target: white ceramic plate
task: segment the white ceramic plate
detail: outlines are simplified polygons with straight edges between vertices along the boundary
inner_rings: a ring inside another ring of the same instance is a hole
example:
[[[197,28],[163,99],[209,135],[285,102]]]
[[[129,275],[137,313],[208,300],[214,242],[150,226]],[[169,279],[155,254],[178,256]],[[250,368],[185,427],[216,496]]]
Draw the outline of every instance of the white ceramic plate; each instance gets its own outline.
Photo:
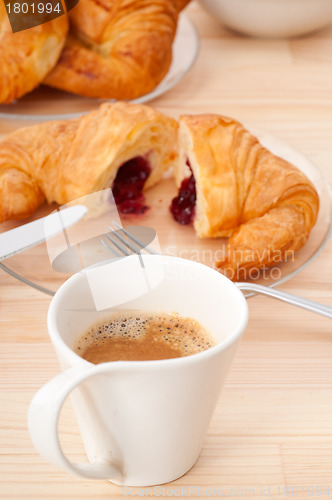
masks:
[[[29,94],[9,105],[0,105],[0,118],[27,119],[56,119],[69,118],[81,115],[97,108],[100,104],[106,100],[87,98],[64,92],[44,86],[41,86]],[[130,102],[143,103],[153,100],[166,92],[176,85],[186,74],[193,65],[197,57],[199,48],[199,39],[197,31],[193,23],[185,14],[181,14],[179,18],[177,33],[173,45],[173,58],[171,66],[168,73],[161,83],[150,93]],[[113,100],[107,100],[109,103]]]
[[[227,243],[227,239],[199,239],[191,226],[182,226],[175,222],[171,216],[168,209],[170,202],[177,193],[173,179],[166,179],[146,192],[146,203],[152,208],[141,216],[121,216],[123,226],[147,226],[154,229],[157,233],[162,253],[168,255],[175,255],[193,260],[197,260],[209,266],[214,267],[215,257],[224,247]],[[263,285],[273,287],[289,279],[310,264],[317,256],[331,235],[331,196],[328,185],[321,173],[308,159],[282,142],[271,136],[247,126],[260,139],[261,143],[273,152],[291,162],[301,169],[314,184],[319,194],[320,200],[320,208],[317,221],[306,244],[295,254],[295,258],[275,265],[262,275],[253,281]],[[52,295],[71,274],[58,273],[50,266],[46,245],[43,243],[39,245],[0,263],[0,267],[25,283]],[[55,206],[42,206],[30,220],[41,217],[54,210]],[[9,221],[0,225],[0,232],[16,227],[17,223]]]

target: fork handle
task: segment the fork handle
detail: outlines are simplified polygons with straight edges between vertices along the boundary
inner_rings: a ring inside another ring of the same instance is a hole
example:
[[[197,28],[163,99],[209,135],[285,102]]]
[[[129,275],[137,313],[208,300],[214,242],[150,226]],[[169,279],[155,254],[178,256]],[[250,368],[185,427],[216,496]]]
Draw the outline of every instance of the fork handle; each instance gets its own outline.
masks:
[[[235,283],[238,288],[242,290],[255,292],[261,294],[266,295],[285,302],[289,303],[289,304],[303,308],[315,313],[332,319],[332,307],[313,301],[300,297],[296,295],[292,294],[272,288],[256,284],[250,283],[239,282]]]

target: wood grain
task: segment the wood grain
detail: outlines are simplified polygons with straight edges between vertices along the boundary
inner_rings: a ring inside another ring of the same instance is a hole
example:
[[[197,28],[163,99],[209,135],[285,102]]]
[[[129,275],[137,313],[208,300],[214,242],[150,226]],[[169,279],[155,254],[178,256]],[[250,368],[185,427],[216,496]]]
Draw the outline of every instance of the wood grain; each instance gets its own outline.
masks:
[[[1,401],[0,424],[0,497],[7,500],[32,499],[119,499],[123,496],[162,496],[179,496],[200,498],[214,491],[224,498],[326,498],[332,494],[332,324],[329,320],[264,297],[249,298],[250,321],[213,418],[198,462],[185,476],[159,490],[147,487],[142,491],[124,490],[105,481],[89,481],[71,476],[46,463],[35,451],[28,435],[26,419],[29,402],[38,388],[60,370],[47,334],[46,315],[51,298],[19,282],[0,270],[0,395]],[[332,28],[293,40],[269,41],[250,39],[228,32],[193,2],[186,11],[196,23],[201,39],[200,54],[194,67],[176,87],[151,104],[174,116],[190,112],[219,112],[247,122],[279,138],[308,157],[325,176],[327,183],[332,187],[331,149],[332,125]],[[315,261],[279,288],[332,305],[332,243],[331,239]],[[85,460],[74,417],[68,403],[63,412],[60,425],[65,449],[74,460]],[[24,123],[3,119],[0,123],[0,133],[6,134]]]

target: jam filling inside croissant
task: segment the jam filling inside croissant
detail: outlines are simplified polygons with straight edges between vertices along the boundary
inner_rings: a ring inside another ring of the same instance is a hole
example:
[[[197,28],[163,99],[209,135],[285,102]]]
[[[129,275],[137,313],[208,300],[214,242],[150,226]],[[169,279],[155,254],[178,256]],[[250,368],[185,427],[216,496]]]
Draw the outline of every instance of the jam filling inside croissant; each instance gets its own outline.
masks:
[[[125,214],[144,214],[149,207],[144,204],[144,198],[142,191],[145,183],[151,172],[151,168],[148,161],[142,157],[136,157],[124,163],[119,169],[115,178],[112,189],[115,202],[119,211]]]
[[[175,220],[179,223],[183,225],[187,225],[192,223],[195,215],[196,195],[196,184],[193,173],[191,175],[183,180],[180,187],[178,195],[174,198],[171,203],[170,210]],[[187,160],[187,164],[192,172],[190,165]]]

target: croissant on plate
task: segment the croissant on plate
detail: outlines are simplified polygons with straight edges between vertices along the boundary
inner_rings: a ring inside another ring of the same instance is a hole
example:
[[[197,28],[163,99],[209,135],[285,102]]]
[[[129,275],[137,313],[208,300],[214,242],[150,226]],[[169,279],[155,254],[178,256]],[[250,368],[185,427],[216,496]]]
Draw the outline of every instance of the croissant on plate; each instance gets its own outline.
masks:
[[[276,156],[261,145],[257,138],[236,121],[229,118],[212,114],[195,116],[184,116],[180,118],[179,137],[179,160],[176,176],[177,185],[181,186],[179,196],[173,200],[171,207],[174,217],[181,223],[193,223],[197,235],[202,238],[211,237],[229,237],[227,249],[224,255],[217,263],[218,268],[230,278],[235,280],[247,278],[252,270],[258,270],[283,260],[304,245],[316,220],[319,208],[319,197],[313,185],[301,171],[287,161]]]
[[[45,201],[63,204],[96,191],[112,187],[116,203],[125,212],[135,211],[141,191],[155,184],[172,164],[177,155],[176,140],[178,123],[148,106],[119,102],[114,104],[106,103],[101,105],[99,109],[77,119],[49,122],[19,129],[6,137],[0,144],[0,222],[10,219],[19,219],[28,217]]]
[[[40,84],[47,74],[53,67],[56,63],[64,46],[68,29],[68,19],[66,14],[42,25],[18,32],[12,33],[4,2],[0,2],[0,103],[9,103],[27,93],[31,91]]]
[[[47,76],[44,83],[50,86],[84,96],[104,98],[133,99],[148,93],[158,85],[167,73],[172,60],[172,46],[176,31],[179,10],[185,7],[189,0],[81,0],[70,13],[70,32],[64,49],[56,66]]]

